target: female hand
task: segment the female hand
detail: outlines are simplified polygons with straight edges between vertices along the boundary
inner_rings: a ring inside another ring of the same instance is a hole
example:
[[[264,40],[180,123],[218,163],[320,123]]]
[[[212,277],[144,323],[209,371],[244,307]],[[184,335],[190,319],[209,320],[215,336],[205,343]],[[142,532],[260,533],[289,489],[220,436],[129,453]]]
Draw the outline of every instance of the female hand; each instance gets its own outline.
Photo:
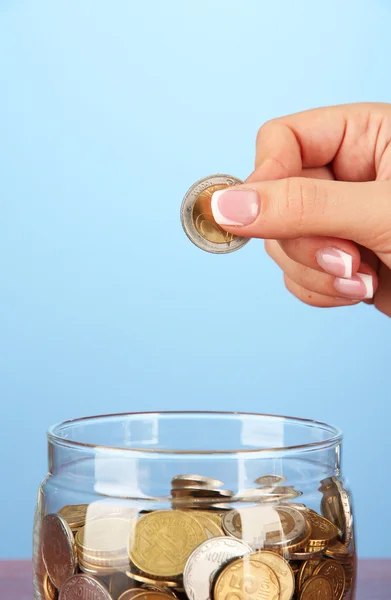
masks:
[[[243,185],[216,192],[211,199],[214,219],[227,231],[240,235],[265,239],[265,246],[269,255],[283,269],[286,287],[298,298],[309,305],[320,307],[334,307],[355,304],[363,300],[374,304],[381,311],[391,317],[391,105],[367,103],[316,109],[273,120],[261,127],[257,135],[255,169]]]

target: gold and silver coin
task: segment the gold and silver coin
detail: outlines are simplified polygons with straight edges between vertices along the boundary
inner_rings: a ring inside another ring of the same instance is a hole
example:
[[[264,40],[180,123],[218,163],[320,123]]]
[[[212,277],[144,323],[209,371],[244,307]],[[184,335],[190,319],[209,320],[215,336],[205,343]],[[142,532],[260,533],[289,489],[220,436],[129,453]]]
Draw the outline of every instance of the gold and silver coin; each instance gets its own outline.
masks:
[[[215,222],[212,212],[211,205],[211,201],[213,193],[228,187],[243,183],[240,179],[229,175],[221,174],[215,174],[201,179],[192,185],[186,194],[181,206],[181,220],[183,229],[190,240],[197,246],[203,250],[213,253],[218,254],[228,253],[237,250],[245,245],[249,240],[249,238],[239,237],[225,231]]]
[[[184,571],[184,584],[185,590],[190,600],[209,600],[210,594],[210,580],[214,573],[223,565],[231,560],[253,552],[250,546],[239,540],[223,536],[216,537],[200,544],[192,553],[187,560]]]

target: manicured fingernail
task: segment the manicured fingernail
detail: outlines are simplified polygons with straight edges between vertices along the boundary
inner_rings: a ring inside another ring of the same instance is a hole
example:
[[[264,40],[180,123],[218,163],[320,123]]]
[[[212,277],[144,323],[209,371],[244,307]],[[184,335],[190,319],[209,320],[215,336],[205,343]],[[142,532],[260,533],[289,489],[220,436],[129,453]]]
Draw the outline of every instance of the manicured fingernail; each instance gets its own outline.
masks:
[[[319,249],[316,255],[317,262],[322,269],[328,273],[335,276],[345,278],[352,278],[352,256],[338,249],[332,248]]]
[[[336,278],[334,284],[335,288],[338,292],[338,293],[350,298],[363,299],[367,299],[372,298],[374,294],[373,283],[373,277],[368,274],[357,273],[355,276],[349,279],[341,278]]]
[[[215,192],[212,196],[211,202],[211,206],[214,219],[218,224],[225,225],[243,226],[252,224],[258,216],[260,208],[260,200],[257,192],[253,190],[249,190],[241,189],[237,190],[233,189],[224,189]]]

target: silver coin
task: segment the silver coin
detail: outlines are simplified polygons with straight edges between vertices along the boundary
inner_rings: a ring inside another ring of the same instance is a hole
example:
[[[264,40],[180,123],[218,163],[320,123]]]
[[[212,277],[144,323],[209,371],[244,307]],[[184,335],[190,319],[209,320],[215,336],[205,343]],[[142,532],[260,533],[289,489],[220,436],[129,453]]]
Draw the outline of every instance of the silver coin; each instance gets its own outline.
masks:
[[[223,482],[219,480],[211,478],[206,476],[193,474],[183,474],[174,476],[171,481],[172,488],[176,489],[181,488],[194,486],[199,487],[218,488],[223,486]]]
[[[263,475],[265,476],[258,477],[255,481],[254,483],[260,486],[276,486],[284,482],[286,478],[280,475]]]
[[[214,192],[229,186],[233,186],[244,182],[235,177],[223,174],[215,174],[201,179],[192,185],[184,197],[181,207],[181,221],[183,229],[190,240],[197,246],[205,251],[216,254],[230,253],[244,246],[249,240],[249,238],[239,237],[225,231],[216,222],[213,217],[211,206],[211,197]]]
[[[222,566],[232,559],[241,557],[252,552],[252,548],[244,542],[227,537],[221,536],[204,542],[195,549],[189,557],[186,563],[184,571],[184,584],[185,590],[190,600],[208,600],[210,596],[210,582],[215,572]]]
[[[171,494],[173,498],[207,498],[214,499],[225,498],[230,498],[233,496],[233,492],[228,490],[217,489],[207,488],[201,487],[189,486],[185,488],[171,489]]]

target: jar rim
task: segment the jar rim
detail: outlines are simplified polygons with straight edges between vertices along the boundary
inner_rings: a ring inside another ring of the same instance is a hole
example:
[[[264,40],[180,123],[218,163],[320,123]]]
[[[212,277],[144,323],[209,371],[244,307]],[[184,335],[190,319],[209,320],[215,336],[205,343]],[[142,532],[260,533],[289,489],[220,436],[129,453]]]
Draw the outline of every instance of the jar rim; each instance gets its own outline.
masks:
[[[338,445],[342,442],[343,436],[341,429],[321,421],[298,417],[262,413],[227,411],[155,411],[129,412],[87,416],[68,420],[52,425],[47,432],[48,442],[58,445],[78,449],[97,449],[110,451],[115,451],[138,454],[174,455],[214,455],[262,455],[266,453],[293,452],[305,452],[326,449]],[[232,417],[245,418],[252,417],[256,419],[262,418],[295,424],[315,429],[322,429],[329,433],[326,439],[294,445],[245,448],[222,450],[206,450],[198,449],[194,450],[161,448],[132,447],[98,444],[80,441],[62,436],[62,432],[69,427],[89,421],[95,422],[106,419],[117,419],[123,417],[129,418],[166,417],[192,417],[217,417],[228,418]]]

